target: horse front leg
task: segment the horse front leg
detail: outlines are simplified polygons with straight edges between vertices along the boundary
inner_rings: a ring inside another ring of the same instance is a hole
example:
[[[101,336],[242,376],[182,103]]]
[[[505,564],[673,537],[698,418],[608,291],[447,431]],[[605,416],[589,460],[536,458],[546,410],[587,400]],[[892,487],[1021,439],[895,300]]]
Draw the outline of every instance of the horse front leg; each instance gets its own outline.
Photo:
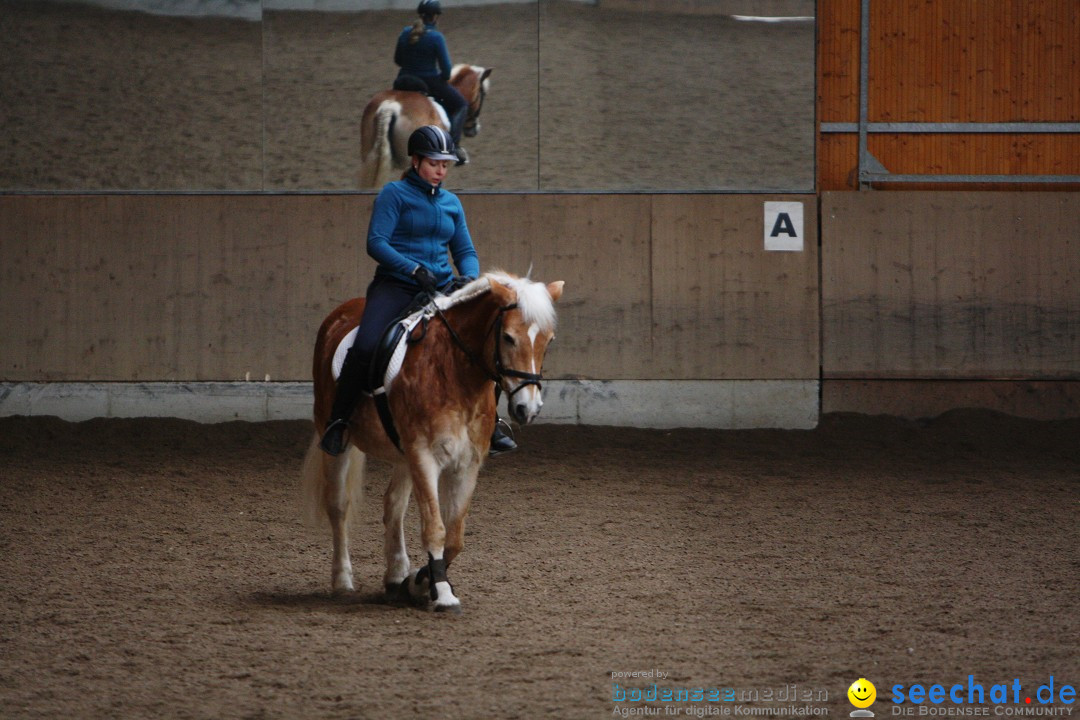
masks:
[[[460,612],[460,602],[454,594],[447,578],[445,553],[446,529],[441,516],[439,497],[439,477],[442,469],[429,451],[413,453],[409,461],[413,489],[420,512],[422,541],[428,557],[428,564],[419,570],[410,582],[410,593],[418,600],[426,590],[436,612]]]
[[[407,592],[407,585],[403,585],[409,576],[410,564],[404,533],[404,520],[411,492],[410,473],[408,466],[402,464],[394,467],[391,480],[384,497],[384,549],[386,564],[384,579],[387,599],[394,600],[400,596],[403,590]]]
[[[445,558],[448,567],[464,547],[465,520],[475,488],[480,465],[476,463],[453,473],[444,474],[444,482],[440,494],[443,518],[446,525]]]

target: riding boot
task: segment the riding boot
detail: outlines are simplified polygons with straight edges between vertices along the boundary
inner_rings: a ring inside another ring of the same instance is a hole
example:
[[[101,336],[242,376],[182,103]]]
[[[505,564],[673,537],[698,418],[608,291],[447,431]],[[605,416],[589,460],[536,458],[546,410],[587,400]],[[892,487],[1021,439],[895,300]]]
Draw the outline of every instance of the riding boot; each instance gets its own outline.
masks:
[[[497,455],[512,451],[518,447],[515,441],[501,429],[503,425],[510,429],[508,424],[500,418],[496,411],[496,423],[491,438],[489,450],[489,457],[493,457]],[[495,393],[496,409],[501,396],[501,389],[496,383]]]
[[[496,423],[491,439],[489,450],[489,457],[493,457],[511,451],[516,450],[518,446],[514,440],[502,430],[502,426],[507,424],[500,417]]]
[[[459,145],[455,147],[454,152],[458,160],[455,163],[455,167],[464,165],[469,163],[469,157],[466,149]]]
[[[350,349],[347,354],[338,379],[330,418],[325,432],[320,442],[320,446],[323,451],[332,456],[340,455],[346,447],[345,434],[353,411],[360,396],[368,387],[368,378],[371,362],[360,357],[360,353],[354,349]]]

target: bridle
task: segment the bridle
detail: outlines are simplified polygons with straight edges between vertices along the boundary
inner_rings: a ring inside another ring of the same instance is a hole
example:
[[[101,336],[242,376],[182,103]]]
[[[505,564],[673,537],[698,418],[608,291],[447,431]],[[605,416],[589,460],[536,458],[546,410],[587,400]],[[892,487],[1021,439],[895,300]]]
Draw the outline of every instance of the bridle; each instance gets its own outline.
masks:
[[[472,130],[474,135],[476,128],[481,113],[486,93],[483,86],[483,82],[479,82],[478,97],[475,103],[475,111],[473,111],[473,103],[469,103],[467,116],[462,129],[467,132]]]
[[[455,344],[462,350],[472,363],[480,367],[488,378],[500,385],[504,377],[516,378],[522,381],[509,393],[507,398],[512,398],[517,392],[530,385],[535,385],[539,391],[541,389],[542,373],[530,373],[505,367],[501,359],[501,353],[503,318],[504,314],[519,307],[517,303],[513,303],[500,307],[498,314],[484,337],[484,344],[490,334],[495,333],[495,345],[493,362],[494,370],[490,369],[483,361],[480,356],[468,347],[451,325],[439,307],[433,303],[436,315],[442,320]]]

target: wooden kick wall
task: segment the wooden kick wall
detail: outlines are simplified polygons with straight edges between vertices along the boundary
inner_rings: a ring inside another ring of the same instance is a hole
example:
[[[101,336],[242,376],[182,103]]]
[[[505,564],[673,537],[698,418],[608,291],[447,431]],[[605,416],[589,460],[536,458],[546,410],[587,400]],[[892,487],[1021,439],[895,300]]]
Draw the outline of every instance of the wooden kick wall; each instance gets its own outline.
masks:
[[[871,0],[868,115],[870,122],[1080,122],[1080,14],[1075,0]],[[870,134],[868,150],[892,173],[973,174],[1080,174],[1080,134],[963,134]],[[830,0],[818,3],[818,122],[823,123],[855,123],[859,118],[860,0]],[[855,189],[858,149],[856,133],[818,133],[818,187],[821,191]],[[893,185],[889,188],[916,189],[916,185]],[[1040,189],[1019,183],[1014,189]]]
[[[956,407],[988,407],[1022,416],[1050,418],[1080,415],[1080,241],[1080,194],[1057,192],[958,192],[862,193],[830,192],[821,195],[822,271],[822,409],[928,417]]]
[[[334,305],[363,291],[374,270],[363,249],[372,195],[96,195],[92,196],[0,196],[0,315],[3,319],[0,382],[310,380],[310,354],[318,324]],[[815,196],[709,195],[529,195],[463,195],[472,231],[485,266],[523,273],[532,264],[537,279],[566,281],[558,338],[549,358],[548,377],[610,379],[818,379],[819,372],[817,216]],[[762,202],[771,199],[803,201],[807,239],[804,253],[763,251]]]

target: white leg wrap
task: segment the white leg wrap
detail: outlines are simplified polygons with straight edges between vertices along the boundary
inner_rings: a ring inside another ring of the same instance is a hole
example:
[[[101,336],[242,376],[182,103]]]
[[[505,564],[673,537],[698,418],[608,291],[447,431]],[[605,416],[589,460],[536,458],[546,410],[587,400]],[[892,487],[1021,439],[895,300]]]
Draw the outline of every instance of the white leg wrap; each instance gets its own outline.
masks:
[[[450,582],[442,581],[435,584],[437,595],[435,602],[436,607],[450,607],[460,605],[460,601],[453,593],[449,583]]]

